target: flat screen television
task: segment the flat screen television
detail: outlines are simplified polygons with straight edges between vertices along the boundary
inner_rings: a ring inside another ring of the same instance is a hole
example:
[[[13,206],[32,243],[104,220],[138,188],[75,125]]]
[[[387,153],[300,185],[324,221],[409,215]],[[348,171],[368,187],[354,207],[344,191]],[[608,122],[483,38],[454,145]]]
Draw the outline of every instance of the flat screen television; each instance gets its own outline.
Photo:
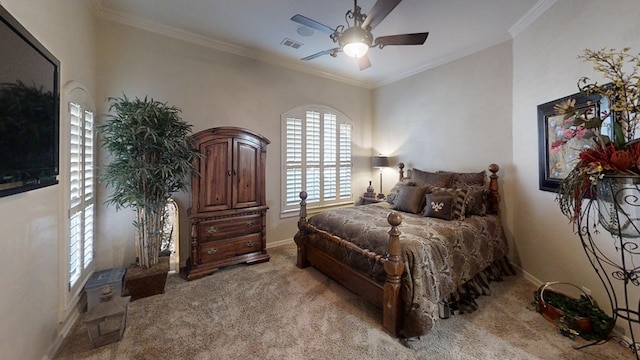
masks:
[[[60,114],[59,95],[59,80],[60,62],[5,9],[0,5],[0,197],[57,184],[59,171],[59,118]]]

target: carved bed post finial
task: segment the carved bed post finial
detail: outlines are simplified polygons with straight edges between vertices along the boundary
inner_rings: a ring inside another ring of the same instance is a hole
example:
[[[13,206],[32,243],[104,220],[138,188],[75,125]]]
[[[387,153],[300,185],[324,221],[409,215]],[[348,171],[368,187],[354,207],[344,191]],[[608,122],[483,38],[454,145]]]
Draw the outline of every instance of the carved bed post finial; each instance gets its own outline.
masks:
[[[300,216],[300,221],[306,221],[307,213],[306,204],[307,206],[306,200],[308,196],[307,192],[302,190],[299,194],[300,199],[301,197],[300,207],[299,218]]]
[[[491,172],[489,186],[488,202],[490,207],[490,213],[497,214],[499,213],[499,207],[500,197],[498,183],[498,178],[497,173],[500,169],[497,164],[491,164],[488,169]]]
[[[400,297],[401,277],[404,271],[404,264],[402,260],[402,250],[399,237],[401,233],[398,228],[402,221],[401,215],[396,212],[390,212],[387,218],[388,222],[391,226],[389,232],[389,244],[387,261],[384,264],[384,269],[387,275],[384,286],[383,301],[383,327],[392,335],[396,337],[400,328],[401,301]]]
[[[399,170],[399,180],[401,181],[404,177],[404,170],[405,164],[401,162],[398,164]]]

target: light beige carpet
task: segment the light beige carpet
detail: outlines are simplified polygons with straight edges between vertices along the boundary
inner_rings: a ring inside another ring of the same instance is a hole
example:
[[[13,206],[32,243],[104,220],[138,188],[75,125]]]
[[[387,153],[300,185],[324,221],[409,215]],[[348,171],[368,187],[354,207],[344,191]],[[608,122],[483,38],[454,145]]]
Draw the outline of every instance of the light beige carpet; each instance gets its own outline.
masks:
[[[300,270],[295,267],[295,248],[294,243],[269,250],[271,262],[249,266],[239,265],[225,268],[205,278],[188,282],[175,275],[169,277],[165,294],[135,301],[129,307],[126,330],[123,340],[92,350],[86,329],[81,322],[77,324],[59,349],[55,359],[378,359],[636,359],[629,350],[614,342],[578,350],[571,348],[586,342],[561,336],[556,327],[530,308],[535,287],[521,276],[507,277],[504,282],[490,284],[494,295],[479,299],[480,309],[474,313],[459,315],[439,322],[431,333],[404,346],[399,341],[388,336],[380,327],[381,315],[379,310],[313,269]]]

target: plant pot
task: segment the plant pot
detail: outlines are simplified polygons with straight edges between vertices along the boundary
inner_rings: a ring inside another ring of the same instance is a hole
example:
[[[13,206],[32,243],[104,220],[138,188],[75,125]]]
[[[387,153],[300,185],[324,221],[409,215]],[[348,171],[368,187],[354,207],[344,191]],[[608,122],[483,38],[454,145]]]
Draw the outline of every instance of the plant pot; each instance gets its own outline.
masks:
[[[551,296],[563,297],[567,299],[574,299],[572,297],[560,292],[548,289],[549,286],[557,284],[564,284],[572,286],[576,288],[582,292],[583,291],[573,284],[556,282],[547,282],[538,289],[538,295],[537,299],[539,311],[543,316],[546,319],[556,324],[560,324],[560,320],[562,317],[562,323],[571,329],[585,333],[591,333],[593,326],[592,319],[585,317],[580,317],[568,316],[566,312],[548,303],[544,296],[547,294],[547,298]]]
[[[635,238],[640,237],[640,176],[622,176],[608,175],[603,178],[598,180],[597,185],[598,220],[601,226],[613,235],[628,238]]]
[[[136,265],[132,265],[128,267],[124,280],[124,292],[123,296],[131,296],[131,301],[147,297],[164,293],[166,281],[169,270],[169,257],[164,256],[159,258],[159,263],[147,269],[143,268]]]

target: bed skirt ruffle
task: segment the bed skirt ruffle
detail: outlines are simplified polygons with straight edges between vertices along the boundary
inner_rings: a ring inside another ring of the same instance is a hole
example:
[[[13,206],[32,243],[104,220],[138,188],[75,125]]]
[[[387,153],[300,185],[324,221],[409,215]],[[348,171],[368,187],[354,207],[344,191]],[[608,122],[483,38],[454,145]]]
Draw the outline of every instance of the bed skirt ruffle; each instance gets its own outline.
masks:
[[[462,285],[439,304],[440,318],[445,319],[451,315],[469,313],[478,309],[477,298],[484,295],[487,296],[491,295],[490,282],[501,281],[503,276],[511,276],[516,275],[516,270],[507,258],[504,257],[493,262],[490,266]]]

